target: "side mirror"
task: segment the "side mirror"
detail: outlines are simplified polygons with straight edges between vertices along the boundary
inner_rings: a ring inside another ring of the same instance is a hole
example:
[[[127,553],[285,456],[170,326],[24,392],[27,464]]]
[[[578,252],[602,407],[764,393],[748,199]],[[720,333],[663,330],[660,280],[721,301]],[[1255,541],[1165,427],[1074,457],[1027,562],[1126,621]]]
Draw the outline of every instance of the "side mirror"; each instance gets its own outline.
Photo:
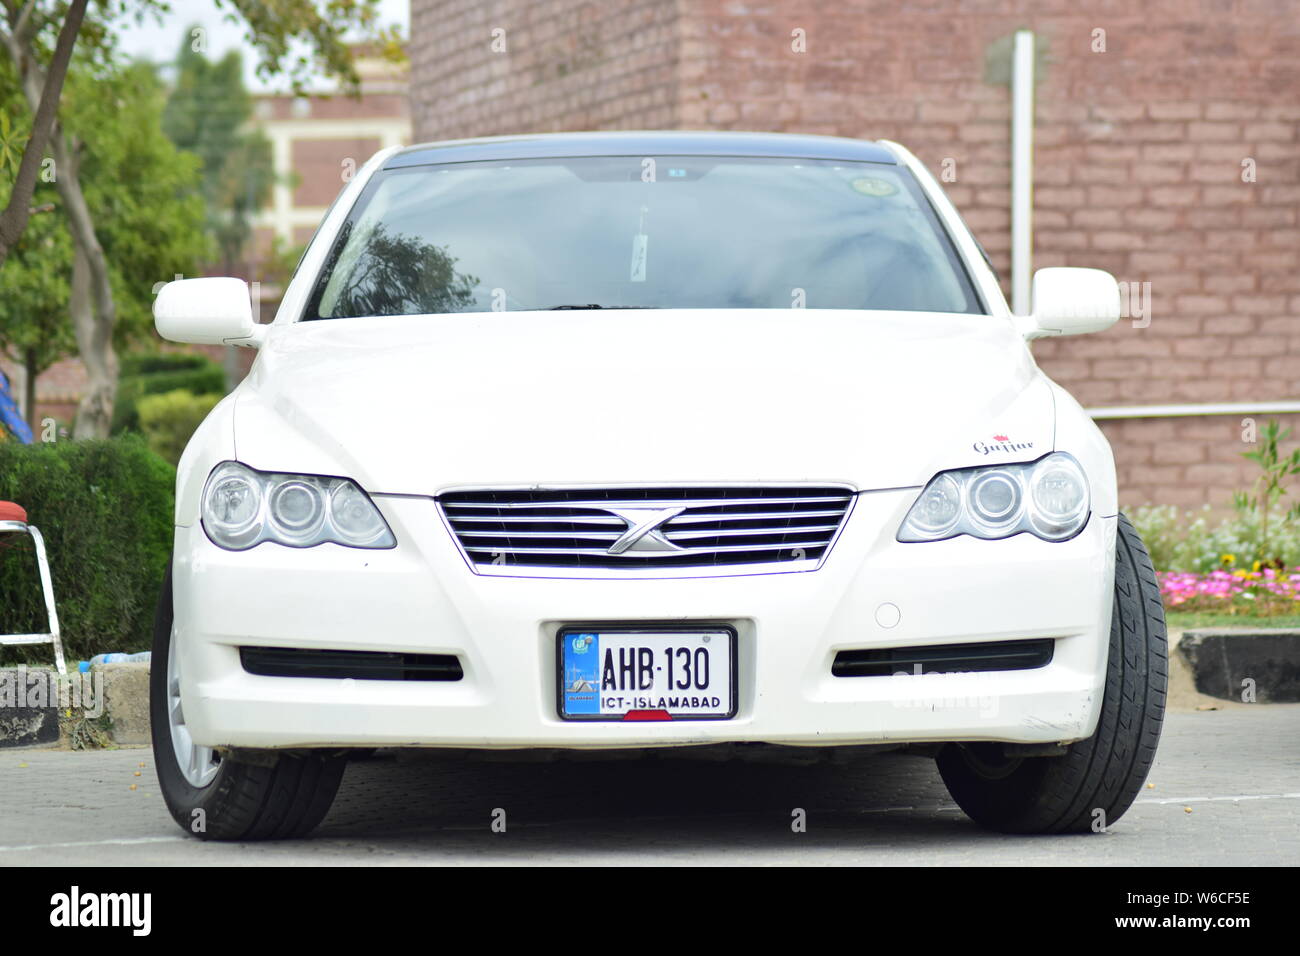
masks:
[[[1118,284],[1112,275],[1105,271],[1087,268],[1053,267],[1036,270],[1032,282],[1033,314],[1023,321],[1025,337],[1029,339],[1054,335],[1069,335],[1103,331],[1116,323],[1121,316],[1121,298]]]
[[[179,343],[257,347],[261,342],[265,329],[254,320],[247,282],[237,278],[209,277],[168,282],[158,293],[153,308],[156,329],[163,338]]]

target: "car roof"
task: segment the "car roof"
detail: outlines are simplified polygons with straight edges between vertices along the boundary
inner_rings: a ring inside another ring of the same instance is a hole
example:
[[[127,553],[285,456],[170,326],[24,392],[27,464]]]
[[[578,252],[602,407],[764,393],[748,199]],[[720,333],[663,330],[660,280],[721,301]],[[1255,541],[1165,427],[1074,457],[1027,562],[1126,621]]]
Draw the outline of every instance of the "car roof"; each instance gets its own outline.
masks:
[[[825,136],[746,132],[662,131],[621,131],[535,134],[456,140],[414,145],[394,153],[383,166],[387,169],[446,163],[561,157],[699,155],[817,159],[898,164],[896,156],[885,146],[877,142]]]

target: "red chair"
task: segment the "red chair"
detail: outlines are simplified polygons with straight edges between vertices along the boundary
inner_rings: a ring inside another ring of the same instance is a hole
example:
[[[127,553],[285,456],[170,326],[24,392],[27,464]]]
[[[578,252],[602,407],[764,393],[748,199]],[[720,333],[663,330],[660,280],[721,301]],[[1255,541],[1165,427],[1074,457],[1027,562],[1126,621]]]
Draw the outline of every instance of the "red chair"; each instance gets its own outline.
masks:
[[[47,557],[42,536],[36,527],[28,523],[26,511],[16,503],[0,500],[0,533],[27,533],[33,538],[49,624],[49,633],[35,634],[0,635],[0,644],[15,645],[28,645],[48,643],[53,645],[57,668],[61,674],[67,674]]]

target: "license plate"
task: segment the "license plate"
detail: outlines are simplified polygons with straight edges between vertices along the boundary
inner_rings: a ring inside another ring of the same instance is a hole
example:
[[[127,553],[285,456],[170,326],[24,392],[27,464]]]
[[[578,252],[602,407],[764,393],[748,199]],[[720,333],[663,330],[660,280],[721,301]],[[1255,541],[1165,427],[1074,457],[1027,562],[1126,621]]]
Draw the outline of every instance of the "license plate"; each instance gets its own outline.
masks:
[[[674,720],[727,719],[735,716],[735,632],[729,628],[711,627],[685,630],[566,628],[559,632],[559,717],[568,720]]]

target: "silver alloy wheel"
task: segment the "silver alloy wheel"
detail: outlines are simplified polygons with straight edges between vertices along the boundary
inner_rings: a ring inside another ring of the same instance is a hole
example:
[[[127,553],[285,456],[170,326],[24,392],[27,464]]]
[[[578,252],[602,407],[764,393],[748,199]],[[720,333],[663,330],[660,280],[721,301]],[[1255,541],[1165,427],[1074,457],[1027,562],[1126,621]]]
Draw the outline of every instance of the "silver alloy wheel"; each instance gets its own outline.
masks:
[[[211,747],[196,746],[185,722],[180,693],[180,670],[176,644],[175,629],[173,625],[169,643],[167,673],[167,697],[168,719],[173,750],[181,773],[191,786],[200,789],[210,784],[220,767],[220,759]]]

